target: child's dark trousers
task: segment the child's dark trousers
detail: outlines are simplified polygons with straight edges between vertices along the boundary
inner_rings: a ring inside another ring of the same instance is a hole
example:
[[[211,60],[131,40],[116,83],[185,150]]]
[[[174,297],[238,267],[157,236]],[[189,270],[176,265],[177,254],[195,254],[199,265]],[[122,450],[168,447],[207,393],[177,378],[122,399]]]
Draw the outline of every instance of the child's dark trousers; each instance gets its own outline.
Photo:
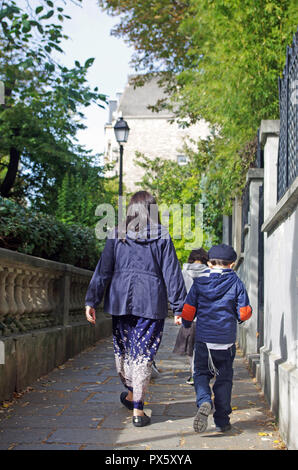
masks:
[[[215,411],[213,415],[214,421],[216,426],[221,427],[226,426],[230,421],[229,415],[232,411],[231,406],[231,398],[233,379],[233,362],[235,357],[236,349],[235,344],[226,350],[210,350],[213,364],[217,370],[216,378],[213,387]],[[212,405],[210,382],[214,375],[211,370],[208,349],[205,343],[201,342],[195,342],[194,370],[194,383],[196,394],[196,398],[198,409],[203,402],[210,402]]]

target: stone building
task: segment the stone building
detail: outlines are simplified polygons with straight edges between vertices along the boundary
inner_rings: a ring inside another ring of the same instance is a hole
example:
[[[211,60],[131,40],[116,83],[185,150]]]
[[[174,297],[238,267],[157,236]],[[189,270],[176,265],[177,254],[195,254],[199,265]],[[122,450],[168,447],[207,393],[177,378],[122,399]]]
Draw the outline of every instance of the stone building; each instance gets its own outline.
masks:
[[[148,106],[156,104],[157,101],[165,96],[163,90],[159,87],[156,77],[141,87],[134,87],[129,76],[128,82],[123,92],[117,96],[117,100],[111,100],[109,104],[109,117],[105,127],[105,162],[115,164],[114,169],[107,174],[107,176],[114,176],[119,174],[119,146],[115,138],[113,128],[117,119],[122,116],[128,124],[130,131],[127,143],[124,144],[123,167],[123,180],[126,191],[130,192],[140,189],[136,183],[142,180],[143,170],[135,162],[137,151],[153,159],[157,157],[173,160],[181,164],[186,164],[186,157],[183,153],[183,143],[191,138],[196,140],[207,137],[209,133],[208,124],[202,120],[196,125],[186,128],[180,127],[176,121],[170,123],[174,116],[165,109],[157,113],[150,110]]]

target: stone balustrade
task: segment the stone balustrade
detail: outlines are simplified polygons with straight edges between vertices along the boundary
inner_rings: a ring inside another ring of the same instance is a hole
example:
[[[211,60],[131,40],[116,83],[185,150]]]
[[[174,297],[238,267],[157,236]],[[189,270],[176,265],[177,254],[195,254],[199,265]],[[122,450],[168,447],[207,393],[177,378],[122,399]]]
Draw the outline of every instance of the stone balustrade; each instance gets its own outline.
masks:
[[[111,316],[103,313],[101,306],[97,309],[96,326],[87,322],[84,312],[84,300],[89,283],[93,273],[91,271],[60,263],[39,258],[0,248],[0,345],[1,349],[0,376],[0,401],[10,399],[15,391],[20,392],[37,379],[95,343],[102,338],[111,335],[112,327]]]
[[[1,248],[0,253],[0,335],[5,336],[15,333],[20,333],[32,330],[59,325],[64,325],[84,319],[84,299],[88,285],[92,276],[92,272],[88,270],[77,268],[73,266],[37,258]]]

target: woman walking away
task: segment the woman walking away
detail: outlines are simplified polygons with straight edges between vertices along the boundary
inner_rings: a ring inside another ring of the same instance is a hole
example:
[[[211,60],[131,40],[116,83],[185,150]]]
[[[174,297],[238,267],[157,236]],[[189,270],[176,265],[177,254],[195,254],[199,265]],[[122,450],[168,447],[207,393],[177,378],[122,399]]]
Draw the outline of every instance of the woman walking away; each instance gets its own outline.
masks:
[[[161,342],[165,319],[168,313],[168,299],[174,315],[181,315],[186,296],[186,292],[182,273],[170,235],[160,222],[155,198],[146,191],[139,191],[132,196],[127,211],[125,234],[120,234],[120,230],[116,229],[113,235],[108,238],[88,288],[85,300],[87,321],[95,324],[95,309],[101,302],[105,291],[104,311],[112,315],[114,351],[117,371],[127,391],[123,391],[120,396],[121,403],[133,412],[133,426],[144,426],[150,423],[150,419],[144,412],[144,396],[150,380],[152,364]]]

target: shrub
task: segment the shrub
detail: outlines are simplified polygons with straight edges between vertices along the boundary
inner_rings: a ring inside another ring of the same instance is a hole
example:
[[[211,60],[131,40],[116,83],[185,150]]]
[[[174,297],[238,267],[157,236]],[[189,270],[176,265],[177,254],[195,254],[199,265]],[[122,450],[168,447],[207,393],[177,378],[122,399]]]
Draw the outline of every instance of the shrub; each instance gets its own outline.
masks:
[[[74,224],[69,225],[62,222],[51,216],[33,211],[18,204],[8,199],[0,197],[0,247],[17,251],[31,255],[68,264],[87,269],[94,269],[96,265],[103,247],[103,242],[96,239],[94,230]]]

